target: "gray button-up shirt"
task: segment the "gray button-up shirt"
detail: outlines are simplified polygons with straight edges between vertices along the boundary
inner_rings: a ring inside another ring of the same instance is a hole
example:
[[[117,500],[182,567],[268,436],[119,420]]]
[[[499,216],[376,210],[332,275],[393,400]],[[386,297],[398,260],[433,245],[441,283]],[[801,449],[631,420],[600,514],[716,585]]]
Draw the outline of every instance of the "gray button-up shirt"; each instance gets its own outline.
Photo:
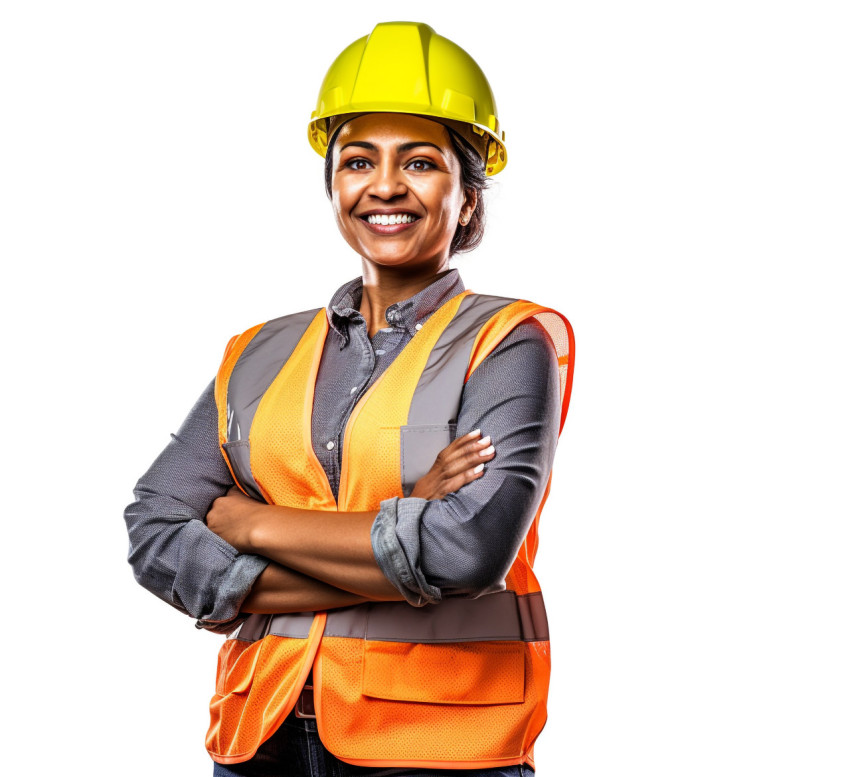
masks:
[[[492,439],[496,456],[485,464],[483,475],[440,500],[393,497],[382,501],[370,534],[377,564],[410,604],[417,606],[440,601],[443,596],[473,597],[503,589],[506,574],[524,538],[543,495],[557,444],[560,415],[560,383],[555,349],[543,327],[532,318],[516,326],[478,366],[464,387],[455,433],[460,436],[478,428]],[[213,379],[201,395],[176,434],[134,487],[135,500],[124,511],[130,542],[128,558],[138,583],[197,621],[197,627],[229,634],[248,616],[239,607],[270,559],[240,552],[209,529],[203,521],[213,501],[234,484],[220,450]],[[329,328],[317,377],[312,417],[313,448],[338,499],[343,433],[353,407],[439,306],[465,289],[457,269],[450,269],[412,297],[389,306],[384,313],[388,325],[370,338],[359,308],[362,297],[362,276],[347,282],[336,291],[326,309]]]

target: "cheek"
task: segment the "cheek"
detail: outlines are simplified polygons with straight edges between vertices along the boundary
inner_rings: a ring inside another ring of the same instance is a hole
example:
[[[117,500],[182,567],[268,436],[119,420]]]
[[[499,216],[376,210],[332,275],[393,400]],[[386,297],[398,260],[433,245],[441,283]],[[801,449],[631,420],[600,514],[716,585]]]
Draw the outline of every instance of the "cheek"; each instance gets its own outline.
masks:
[[[339,218],[343,205],[340,193],[337,189],[332,189],[331,196],[332,207],[336,217]]]
[[[355,207],[361,196],[363,187],[363,183],[359,180],[348,178],[343,174],[337,174],[332,181],[331,194],[331,199],[335,210],[339,216],[343,217],[349,213]]]
[[[422,182],[416,189],[418,198],[425,204],[432,218],[439,223],[451,221],[459,210],[462,202],[458,197],[454,187],[446,186],[442,181],[434,181],[430,182]]]
[[[344,188],[334,187],[332,190],[332,195],[331,200],[334,213],[336,220],[341,223],[350,211],[353,206],[350,192]]]

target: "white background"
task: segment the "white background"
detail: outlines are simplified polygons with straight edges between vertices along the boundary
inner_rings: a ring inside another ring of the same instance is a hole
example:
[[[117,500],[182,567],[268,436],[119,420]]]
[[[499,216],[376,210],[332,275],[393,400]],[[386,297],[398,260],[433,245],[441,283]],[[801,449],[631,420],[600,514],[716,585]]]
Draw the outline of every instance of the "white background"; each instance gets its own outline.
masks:
[[[424,21],[468,50],[485,70],[496,94],[510,162],[489,193],[489,230],[482,248],[453,262],[472,291],[528,298],[566,313],[578,338],[573,399],[557,455],[536,568],[546,596],[554,661],[548,723],[535,748],[540,776],[843,775],[850,771],[850,627],[848,623],[848,183],[848,22],[840,2],[594,2],[487,4],[384,2],[287,5],[281,2],[30,2],[4,3],[0,15],[0,218],[2,222],[5,462],[3,591],[6,621],[4,774],[209,775],[214,767],[203,747],[220,637],[203,631],[133,581],[122,514],[136,480],[164,447],[216,370],[228,337],[268,318],[325,304],[338,285],[361,273],[360,262],[336,231],[322,181],[322,161],[308,146],[306,128],[324,72],[339,51],[383,20]]]

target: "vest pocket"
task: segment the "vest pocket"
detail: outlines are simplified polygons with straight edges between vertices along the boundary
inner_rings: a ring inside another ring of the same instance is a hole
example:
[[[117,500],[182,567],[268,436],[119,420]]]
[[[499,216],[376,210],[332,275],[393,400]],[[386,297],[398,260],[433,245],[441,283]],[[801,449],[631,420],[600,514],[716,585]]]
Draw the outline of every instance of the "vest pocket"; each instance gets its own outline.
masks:
[[[406,425],[400,427],[400,443],[401,449],[400,462],[403,493],[405,497],[409,496],[418,480],[430,470],[438,454],[451,443],[456,434],[457,423],[429,425]]]
[[[522,703],[525,698],[525,644],[520,641],[482,641],[433,644],[365,640],[362,691],[365,696],[391,700],[464,705],[484,705]]]

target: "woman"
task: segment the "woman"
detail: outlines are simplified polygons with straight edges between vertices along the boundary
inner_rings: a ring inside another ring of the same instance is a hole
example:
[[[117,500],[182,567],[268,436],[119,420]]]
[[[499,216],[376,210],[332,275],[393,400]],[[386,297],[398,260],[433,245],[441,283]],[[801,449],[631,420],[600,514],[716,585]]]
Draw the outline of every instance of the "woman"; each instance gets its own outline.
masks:
[[[448,263],[454,253],[474,248],[482,238],[485,177],[504,168],[506,155],[489,84],[465,51],[421,23],[385,23],[344,50],[327,74],[310,127],[311,144],[326,159],[326,185],[340,232],[362,259],[362,275],[340,286],[328,305],[266,321],[231,339],[217,375],[171,442],[135,488],[136,500],[125,512],[131,542],[129,560],[140,583],[211,631],[229,634],[220,651],[207,745],[218,775],[522,775],[533,774],[533,742],[545,724],[549,672],[548,631],[541,592],[531,568],[537,545],[537,522],[551,482],[551,464],[569,401],[573,335],[562,314],[527,301],[471,293]]]

